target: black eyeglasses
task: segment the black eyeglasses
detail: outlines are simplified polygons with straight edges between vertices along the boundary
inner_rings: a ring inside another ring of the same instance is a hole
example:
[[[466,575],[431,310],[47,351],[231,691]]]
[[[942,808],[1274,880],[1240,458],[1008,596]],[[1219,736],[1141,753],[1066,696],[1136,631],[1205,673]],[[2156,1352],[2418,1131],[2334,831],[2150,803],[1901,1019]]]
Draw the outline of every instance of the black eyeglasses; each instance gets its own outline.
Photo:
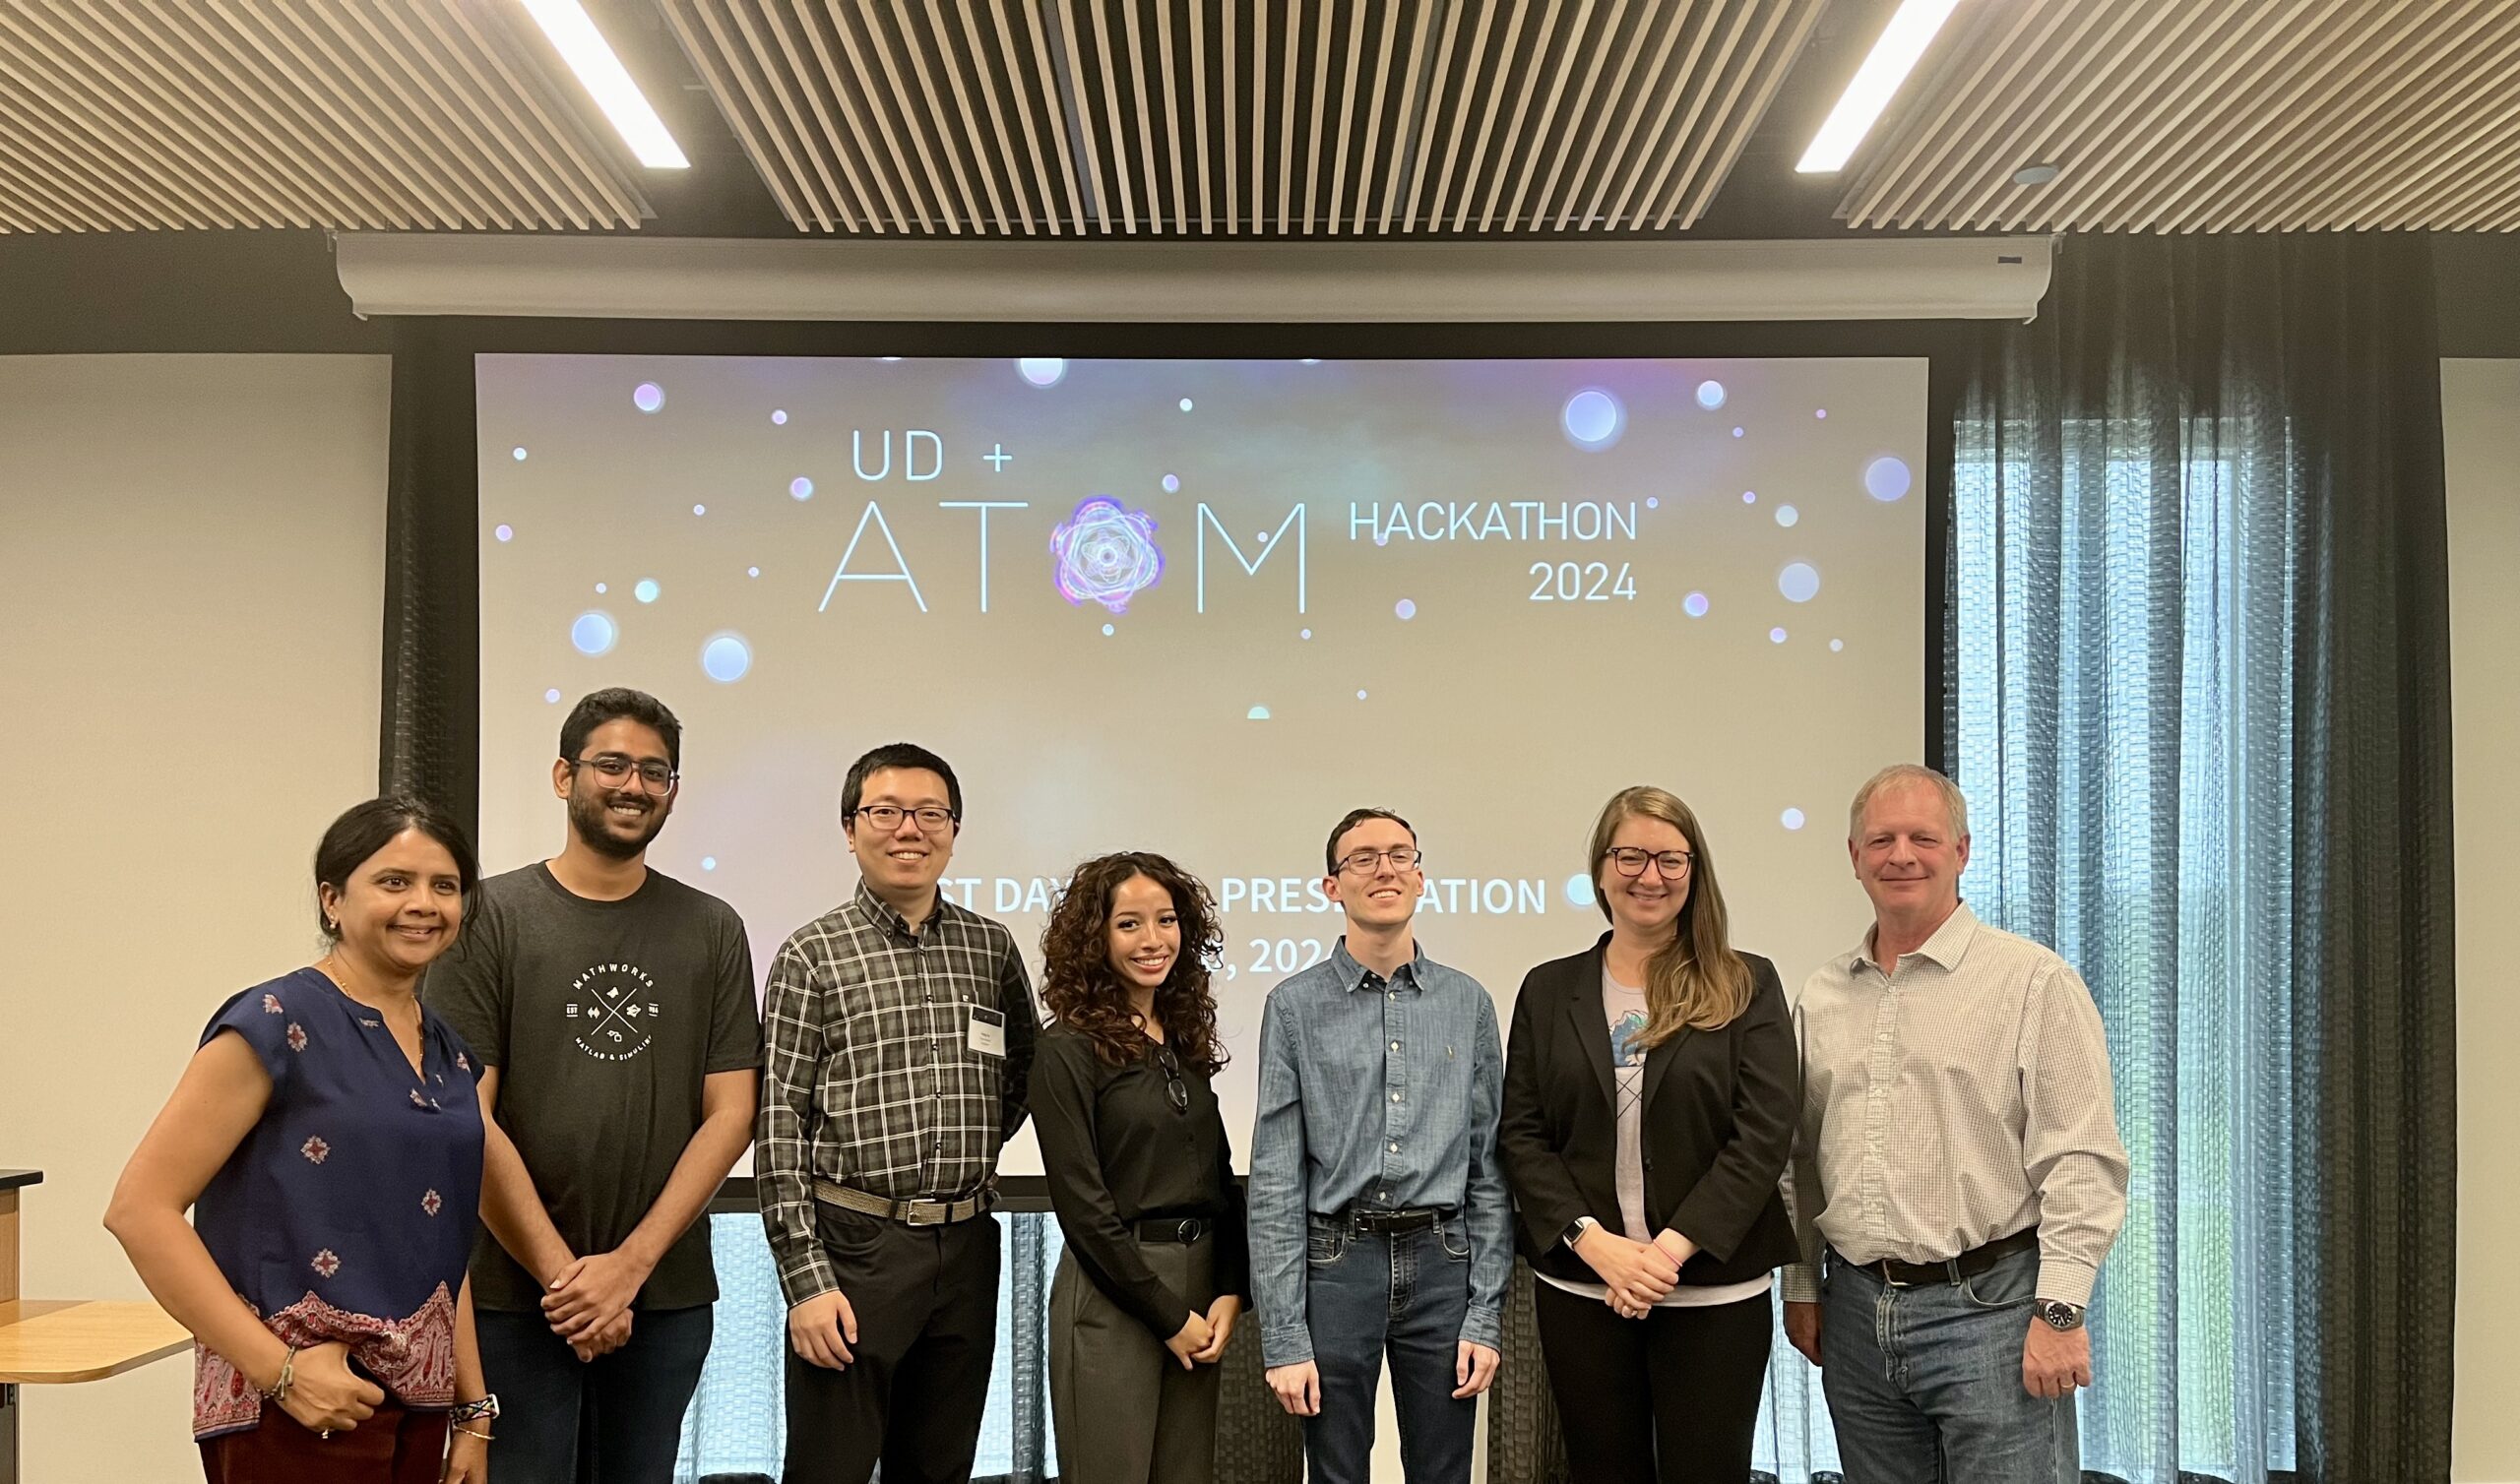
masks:
[[[1680,851],[1650,852],[1636,847],[1619,847],[1605,851],[1606,856],[1621,876],[1631,878],[1641,877],[1648,862],[1653,862],[1664,881],[1677,881],[1688,874],[1692,857],[1690,852]]]
[[[1353,853],[1337,862],[1341,874],[1364,875],[1373,872],[1381,860],[1387,858],[1395,870],[1404,872],[1422,864],[1423,856],[1417,848],[1405,846],[1379,850],[1364,849]]]
[[[1187,1113],[1190,1101],[1188,1089],[1177,1058],[1168,1045],[1159,1044],[1156,1048],[1156,1058],[1166,1077],[1169,1099],[1177,1112]]]
[[[623,755],[607,753],[589,758],[570,760],[571,769],[590,768],[604,783],[618,786],[635,772],[650,789],[662,792],[674,787],[679,775],[667,764],[652,761],[641,762]]]
[[[922,833],[936,833],[956,822],[953,813],[947,807],[923,806],[908,810],[892,805],[861,806],[854,814],[879,831],[888,832],[898,829],[906,817],[913,819]]]

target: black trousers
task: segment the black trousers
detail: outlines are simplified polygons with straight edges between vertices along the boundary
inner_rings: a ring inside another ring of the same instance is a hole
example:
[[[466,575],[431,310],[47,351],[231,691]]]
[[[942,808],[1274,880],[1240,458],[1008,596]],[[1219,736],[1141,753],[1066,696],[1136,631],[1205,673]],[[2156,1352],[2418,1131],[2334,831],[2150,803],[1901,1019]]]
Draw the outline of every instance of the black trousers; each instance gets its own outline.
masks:
[[[986,1216],[949,1226],[916,1228],[825,1205],[818,1206],[819,1234],[858,1327],[853,1364],[835,1372],[802,1361],[790,1345],[787,1358],[787,1484],[866,1484],[880,1461],[884,1484],[968,1484],[983,1420],[996,1340],[1001,1243],[999,1222]]]
[[[1572,1478],[1586,1484],[1744,1484],[1749,1475],[1757,1416],[1775,1322],[1770,1295],[1710,1307],[1656,1308],[1643,1320],[1622,1319],[1602,1301],[1535,1282],[1536,1319],[1551,1389],[1560,1412]]]

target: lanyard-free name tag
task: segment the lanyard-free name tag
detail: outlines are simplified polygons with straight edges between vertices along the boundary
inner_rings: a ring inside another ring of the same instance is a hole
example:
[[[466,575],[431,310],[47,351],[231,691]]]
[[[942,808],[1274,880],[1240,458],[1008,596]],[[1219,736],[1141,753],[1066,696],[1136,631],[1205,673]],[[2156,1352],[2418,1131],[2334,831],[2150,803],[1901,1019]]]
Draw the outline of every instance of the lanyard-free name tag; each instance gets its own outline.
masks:
[[[1006,1034],[1004,1015],[999,1011],[974,1006],[971,1011],[969,1044],[972,1049],[984,1055],[1002,1057],[1006,1054]]]

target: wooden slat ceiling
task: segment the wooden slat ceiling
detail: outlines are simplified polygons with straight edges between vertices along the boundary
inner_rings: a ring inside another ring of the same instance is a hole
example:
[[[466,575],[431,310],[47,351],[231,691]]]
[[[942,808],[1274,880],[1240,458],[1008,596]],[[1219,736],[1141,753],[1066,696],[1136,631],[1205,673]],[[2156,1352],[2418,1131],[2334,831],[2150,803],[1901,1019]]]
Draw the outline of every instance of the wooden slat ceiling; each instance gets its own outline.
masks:
[[[837,233],[1236,235],[1658,231],[1693,225],[1725,179],[1828,0],[656,0],[783,211],[800,230]]]
[[[2511,230],[2520,227],[2520,2],[2496,0],[1980,0],[1964,5],[1897,109],[1894,126],[1871,142],[1839,214],[1851,226],[1996,230],[2236,231],[2308,229]],[[2062,172],[2045,187],[2014,185],[2015,170],[2049,163]]]
[[[441,229],[635,227],[649,212],[639,193],[489,5],[462,0],[0,0],[0,231],[312,226]]]

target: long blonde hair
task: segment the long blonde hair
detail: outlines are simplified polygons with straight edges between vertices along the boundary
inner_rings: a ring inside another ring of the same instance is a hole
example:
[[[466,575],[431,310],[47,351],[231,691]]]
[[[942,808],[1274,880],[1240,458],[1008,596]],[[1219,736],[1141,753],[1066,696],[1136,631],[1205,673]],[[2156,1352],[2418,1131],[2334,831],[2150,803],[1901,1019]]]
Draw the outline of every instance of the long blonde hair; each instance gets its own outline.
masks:
[[[1649,818],[1672,825],[1686,839],[1692,852],[1687,897],[1680,911],[1674,940],[1649,959],[1646,976],[1647,1025],[1640,1042],[1651,1049],[1686,1028],[1718,1030],[1745,1012],[1753,990],[1748,966],[1729,943],[1727,914],[1709,846],[1692,810],[1675,795],[1655,786],[1637,785],[1618,791],[1603,808],[1592,834],[1589,870],[1605,919],[1610,917],[1606,892],[1599,890],[1606,858],[1618,828],[1631,818]]]

